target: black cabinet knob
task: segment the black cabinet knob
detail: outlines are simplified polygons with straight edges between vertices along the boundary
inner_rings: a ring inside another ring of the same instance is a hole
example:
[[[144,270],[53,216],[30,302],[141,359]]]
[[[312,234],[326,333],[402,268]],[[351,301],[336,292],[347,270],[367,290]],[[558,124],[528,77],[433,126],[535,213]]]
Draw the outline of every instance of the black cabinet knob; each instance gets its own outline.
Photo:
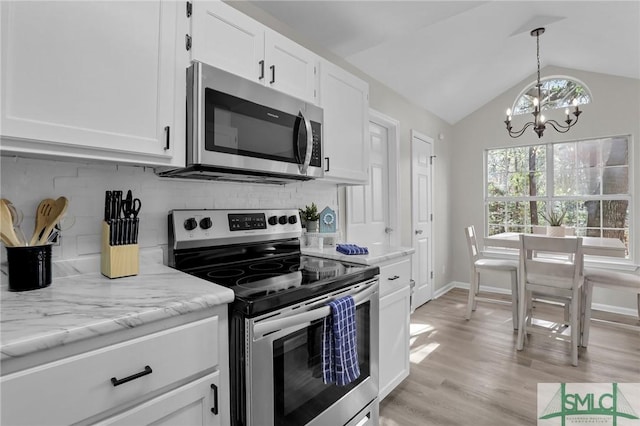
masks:
[[[268,219],[269,226],[270,225],[276,225],[278,222],[278,217],[276,216],[270,216]]]
[[[188,231],[194,230],[194,229],[198,227],[198,224],[195,218],[189,218],[185,220],[184,224],[184,228]]]
[[[298,219],[297,221],[297,216],[293,215],[291,216],[289,216],[288,221],[289,224],[293,224],[297,223]]]
[[[287,216],[285,215],[279,217],[278,222],[282,225],[283,225],[287,224],[288,220]]]
[[[207,229],[211,228],[213,224],[211,219],[210,217],[206,217],[202,219],[201,219],[199,224],[201,228],[206,230]]]

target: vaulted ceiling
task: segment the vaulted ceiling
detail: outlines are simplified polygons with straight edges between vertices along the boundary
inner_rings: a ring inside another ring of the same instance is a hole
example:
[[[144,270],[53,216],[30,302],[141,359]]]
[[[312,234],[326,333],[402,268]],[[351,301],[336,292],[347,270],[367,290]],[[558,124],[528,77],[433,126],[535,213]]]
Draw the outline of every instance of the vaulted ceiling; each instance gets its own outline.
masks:
[[[290,27],[307,40],[330,51],[444,120],[453,124],[536,72],[536,42],[529,31],[540,26],[547,27],[540,39],[541,68],[550,65],[640,79],[640,1],[330,1],[301,0],[293,1],[260,0],[252,3]]]

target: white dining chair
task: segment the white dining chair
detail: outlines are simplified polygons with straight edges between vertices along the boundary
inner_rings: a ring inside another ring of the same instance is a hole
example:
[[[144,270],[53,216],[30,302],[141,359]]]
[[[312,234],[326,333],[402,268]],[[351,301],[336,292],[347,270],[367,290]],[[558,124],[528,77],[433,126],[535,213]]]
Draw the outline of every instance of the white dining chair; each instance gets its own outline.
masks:
[[[638,317],[640,320],[640,275],[632,273],[619,272],[609,270],[585,269],[584,273],[585,285],[585,299],[584,304],[585,320],[583,328],[582,346],[586,347],[588,343],[591,313],[592,292],[594,287],[599,287],[614,290],[625,291],[635,293],[637,300]]]
[[[474,226],[469,226],[464,229],[467,242],[470,260],[470,284],[466,317],[467,320],[471,319],[472,311],[476,311],[477,299],[480,283],[480,276],[481,272],[496,271],[509,273],[511,286],[512,298],[512,308],[513,328],[516,329],[518,325],[517,317],[518,313],[518,285],[517,278],[518,262],[513,260],[503,259],[492,259],[483,257],[479,249]]]
[[[582,238],[560,238],[532,235],[520,235],[519,291],[519,320],[517,346],[517,350],[523,350],[527,333],[535,333],[545,335],[554,339],[569,341],[571,345],[571,362],[573,366],[578,366],[578,347],[581,343],[583,287],[584,280],[582,266],[583,262],[582,245]],[[557,323],[546,321],[537,321],[532,316],[532,300],[534,295],[538,298],[550,297],[556,300],[560,300],[569,305],[569,331],[565,322]],[[536,252],[553,253],[561,256],[570,255],[566,261],[562,261],[532,256]]]

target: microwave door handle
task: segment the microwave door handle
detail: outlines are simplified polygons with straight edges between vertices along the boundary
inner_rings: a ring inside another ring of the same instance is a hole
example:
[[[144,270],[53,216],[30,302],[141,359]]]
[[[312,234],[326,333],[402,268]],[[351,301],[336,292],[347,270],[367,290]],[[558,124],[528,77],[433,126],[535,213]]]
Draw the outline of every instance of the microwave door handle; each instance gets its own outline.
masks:
[[[331,310],[329,306],[325,305],[303,313],[291,315],[286,317],[266,321],[255,324],[253,328],[255,338],[258,339],[269,333],[291,327],[298,326],[323,318],[331,314]],[[353,296],[355,305],[357,306],[369,300],[373,294],[377,293],[378,290],[377,286],[370,286],[370,287],[358,293]]]
[[[313,148],[313,137],[311,125],[310,121],[303,115],[302,111],[300,111],[299,116],[304,123],[306,132],[306,136],[305,140],[306,144],[305,157],[299,169],[302,174],[306,174],[306,173],[311,161],[312,152]],[[300,138],[297,138],[298,148],[300,145]]]

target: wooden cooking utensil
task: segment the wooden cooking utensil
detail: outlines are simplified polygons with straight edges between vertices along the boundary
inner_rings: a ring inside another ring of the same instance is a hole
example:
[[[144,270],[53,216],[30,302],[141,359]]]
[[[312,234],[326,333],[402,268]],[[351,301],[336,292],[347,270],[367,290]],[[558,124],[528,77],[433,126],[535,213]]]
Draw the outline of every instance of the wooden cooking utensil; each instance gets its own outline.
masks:
[[[21,246],[20,241],[15,233],[11,213],[8,207],[6,199],[0,199],[0,236],[5,245],[10,246]]]
[[[27,241],[25,236],[21,229],[21,224],[23,219],[23,215],[21,211],[16,208],[10,201],[5,199],[8,208],[11,214],[14,231],[15,231],[21,246],[27,246]]]
[[[49,235],[58,222],[62,219],[67,209],[68,205],[68,199],[65,197],[60,197],[54,201],[47,219],[45,227],[41,235],[37,241],[37,245],[43,245],[48,241]]]
[[[40,235],[44,230],[48,222],[48,218],[52,211],[55,203],[55,200],[48,198],[42,200],[39,204],[36,213],[35,226],[33,234],[29,244],[31,246],[35,245],[39,239]]]

